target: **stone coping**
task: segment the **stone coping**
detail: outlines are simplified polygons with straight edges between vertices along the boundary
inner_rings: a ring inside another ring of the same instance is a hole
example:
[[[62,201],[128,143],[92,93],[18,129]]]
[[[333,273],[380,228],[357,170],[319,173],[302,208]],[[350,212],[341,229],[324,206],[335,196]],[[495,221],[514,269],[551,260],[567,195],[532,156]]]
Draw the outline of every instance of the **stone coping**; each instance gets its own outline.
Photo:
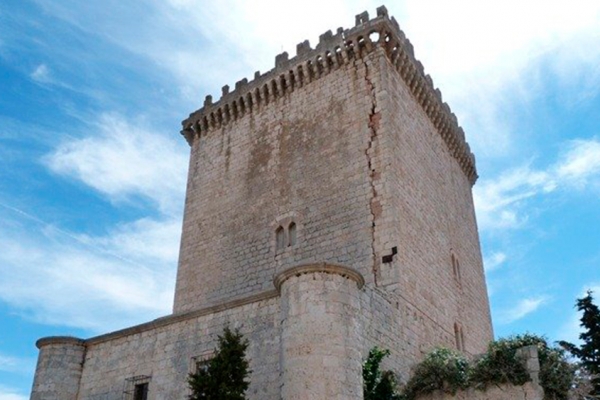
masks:
[[[418,102],[446,144],[450,153],[457,161],[472,186],[477,179],[475,160],[455,115],[443,100],[440,90],[436,88],[431,77],[425,73],[422,63],[415,58],[413,47],[393,17],[389,17],[387,9],[382,6],[377,9],[377,16],[371,19],[366,11],[356,16],[355,28],[348,29],[338,28],[335,34],[330,30],[321,35],[316,48],[312,49],[307,40],[297,45],[296,56],[290,59],[287,52],[276,55],[275,68],[264,74],[256,72],[253,80],[243,79],[235,83],[235,90],[230,92],[229,86],[223,86],[221,99],[213,103],[212,95],[206,96],[203,107],[192,113],[182,123],[182,134],[191,146],[195,138],[208,134],[270,104],[278,99],[314,82],[345,65],[362,59],[374,51],[382,51]]]
[[[55,345],[83,346],[85,346],[86,341],[82,339],[71,336],[52,336],[48,337],[41,338],[36,341],[36,348],[41,349],[46,346]]]
[[[277,274],[274,279],[274,284],[278,292],[280,292],[282,284],[291,277],[304,275],[305,274],[319,273],[336,274],[356,282],[359,289],[363,287],[365,283],[364,278],[360,273],[348,267],[344,266],[325,263],[319,263],[317,264],[310,264],[293,267]]]
[[[95,345],[124,337],[149,331],[162,327],[188,320],[220,312],[250,304],[278,297],[279,293],[275,290],[269,290],[260,293],[219,304],[183,313],[174,314],[159,318],[152,321],[109,333],[90,338],[84,341],[86,345]]]

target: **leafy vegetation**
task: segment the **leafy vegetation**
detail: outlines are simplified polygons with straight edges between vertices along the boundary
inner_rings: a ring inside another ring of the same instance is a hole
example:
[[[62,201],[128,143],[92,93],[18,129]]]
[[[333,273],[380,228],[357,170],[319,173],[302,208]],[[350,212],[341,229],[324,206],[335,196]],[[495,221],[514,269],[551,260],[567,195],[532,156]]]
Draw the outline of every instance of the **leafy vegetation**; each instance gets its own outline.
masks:
[[[540,365],[540,384],[544,389],[546,400],[566,400],[573,380],[574,368],[567,360],[564,351],[559,348],[549,346],[546,340],[542,337],[530,334],[524,334],[498,340],[490,343],[487,352],[473,365],[470,377],[471,385],[479,389],[484,389],[490,385],[509,383],[515,385],[522,385],[530,380],[527,370],[517,355],[517,349],[527,346],[536,346]]]
[[[531,379],[530,375],[518,353],[518,349],[528,346],[536,346],[540,364],[539,379],[545,393],[545,400],[568,400],[576,376],[574,366],[568,362],[563,349],[551,347],[543,337],[528,334],[498,340],[490,343],[486,352],[474,362],[469,362],[465,356],[457,351],[444,348],[438,348],[427,354],[423,361],[416,366],[411,377],[400,393],[394,392],[395,397],[366,397],[376,379],[370,371],[372,364],[378,372],[379,362],[390,352],[377,349],[372,350],[370,354],[370,363],[366,362],[363,370],[366,400],[391,399],[413,400],[420,396],[437,391],[454,394],[459,390],[470,388],[484,390],[493,385],[510,384],[518,386],[523,385]]]
[[[467,388],[469,384],[469,364],[467,360],[463,355],[456,351],[444,348],[438,348],[427,354],[422,362],[417,365],[412,376],[409,380],[404,388],[403,395],[408,400],[414,399],[419,395],[430,393],[437,390],[441,390],[447,393],[455,394],[458,390]]]
[[[223,335],[218,337],[218,347],[215,351],[214,357],[198,367],[195,373],[189,375],[188,383],[192,393],[189,397],[190,400],[245,400],[244,394],[250,384],[246,379],[250,372],[248,361],[244,358],[248,345],[248,341],[242,339],[242,335],[237,330],[233,333],[228,327],[224,329]]]
[[[390,354],[389,350],[383,350],[375,347],[371,349],[367,358],[363,365],[363,390],[364,400],[400,400],[401,398],[396,391],[397,384],[394,372],[387,370],[381,372],[380,365],[383,359]]]

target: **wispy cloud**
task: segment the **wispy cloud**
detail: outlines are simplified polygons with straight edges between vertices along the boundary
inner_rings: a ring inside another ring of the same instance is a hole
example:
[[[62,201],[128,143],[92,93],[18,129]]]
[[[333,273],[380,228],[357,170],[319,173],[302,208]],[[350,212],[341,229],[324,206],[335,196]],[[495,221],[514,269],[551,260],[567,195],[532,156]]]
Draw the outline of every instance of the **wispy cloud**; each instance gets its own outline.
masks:
[[[585,189],[590,185],[597,188],[599,184],[600,172],[600,140],[596,138],[584,140],[575,140],[566,144],[566,149],[556,163],[543,170],[535,169],[528,165],[504,172],[499,177],[481,181],[474,187],[474,197],[479,225],[483,229],[493,229],[516,228],[526,223],[530,212],[528,200],[539,195],[570,188]]]
[[[403,11],[400,20],[414,44],[417,53],[459,117],[477,154],[488,158],[509,155],[515,152],[517,126],[509,116],[530,105],[532,100],[546,92],[548,83],[559,84],[564,101],[575,101],[579,93],[599,90],[600,74],[596,67],[600,62],[600,49],[592,44],[600,40],[600,2],[582,1],[575,7],[556,1],[537,1],[520,2],[516,0],[483,3],[475,0],[461,0],[453,2],[425,2],[410,0],[403,3]]]
[[[139,322],[169,312],[171,308],[176,257],[175,250],[179,242],[180,226],[179,221],[159,221],[143,220],[123,225],[105,236],[76,238],[76,233],[69,234],[48,224],[32,223],[3,213],[2,218],[10,223],[0,229],[0,299],[10,304],[29,318],[41,323],[85,328],[98,332],[125,326],[135,321]]]
[[[594,139],[592,140],[575,140],[569,143],[567,147],[567,151],[563,154],[556,167],[556,174],[558,179],[566,182],[579,188],[582,188],[589,184],[599,187],[600,183],[598,179],[600,175],[600,139]]]
[[[34,364],[35,364],[35,360],[32,360],[21,358],[0,354],[0,371],[11,372],[29,372]]]
[[[501,252],[495,252],[489,256],[484,258],[484,268],[487,273],[494,271],[501,267],[502,264],[506,261],[507,257],[505,253]]]
[[[583,0],[575,7],[562,2],[529,1],[525,4],[516,0],[483,3],[473,0],[427,3],[415,0],[390,5],[390,13],[395,16],[415,45],[417,56],[421,59],[466,128],[469,139],[478,156],[494,157],[507,156],[515,152],[515,134],[517,127],[507,115],[515,114],[545,93],[548,81],[558,84],[564,96],[576,97],[585,92],[600,90],[600,48],[594,44],[600,40],[600,2]],[[355,13],[368,9],[372,16],[380,3],[374,0],[281,2],[273,0],[201,2],[197,0],[149,1],[143,11],[115,0],[108,0],[102,4],[65,0],[60,2],[37,2],[45,11],[93,35],[99,35],[125,51],[147,60],[168,73],[163,76],[173,80],[190,108],[199,106],[202,94],[219,95],[221,86],[252,75],[254,71],[272,69],[275,54],[286,50],[293,56],[296,44],[308,38],[314,46],[320,33],[339,27],[351,27]],[[151,23],[129,24],[134,17]],[[107,13],[106,9],[116,9],[119,13]],[[509,29],[505,23],[511,21]]]
[[[534,297],[523,299],[513,306],[504,310],[499,313],[499,317],[498,322],[502,324],[510,324],[517,321],[522,319],[538,310],[541,306],[547,303],[548,298],[544,296],[540,296],[538,297]]]
[[[46,64],[39,64],[33,71],[30,75],[31,78],[35,81],[42,83],[49,83],[51,82],[50,71]]]
[[[92,124],[82,139],[69,137],[44,159],[44,164],[58,175],[68,177],[96,190],[117,206],[124,201],[139,202],[139,198],[150,200],[147,217],[106,227],[106,234],[83,234],[49,222],[34,212],[2,202],[0,212],[4,223],[0,229],[0,298],[22,312],[27,317],[43,323],[86,328],[96,332],[140,322],[169,312],[172,305],[174,277],[181,231],[181,218],[187,163],[187,145],[176,143],[177,138],[168,139],[146,126],[143,120],[132,121],[113,114],[105,114]]]
[[[182,207],[187,165],[187,152],[180,138],[163,135],[143,125],[144,121],[132,122],[114,114],[104,114],[91,126],[92,131],[80,139],[69,139],[64,142],[44,160],[54,172],[75,178],[106,195],[114,202],[126,200],[131,196],[141,196],[156,203],[161,212],[171,215],[180,213]]]
[[[0,385],[0,400],[26,400],[30,397],[20,394],[16,389],[12,388],[2,385]]]

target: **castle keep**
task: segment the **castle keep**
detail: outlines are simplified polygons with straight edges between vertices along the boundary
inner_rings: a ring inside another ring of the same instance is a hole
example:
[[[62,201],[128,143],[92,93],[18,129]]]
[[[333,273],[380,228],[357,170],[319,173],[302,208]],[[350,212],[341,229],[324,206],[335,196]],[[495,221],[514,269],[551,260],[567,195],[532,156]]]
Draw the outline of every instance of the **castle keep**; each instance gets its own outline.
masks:
[[[136,388],[147,387],[149,399],[184,399],[188,393],[186,379],[198,361],[209,357],[224,326],[238,328],[251,343],[247,353],[252,371],[247,397],[251,399],[362,399],[362,362],[373,345],[392,350],[386,366],[406,380],[411,366],[434,346],[455,347],[469,354],[481,353],[493,336],[471,189],[477,178],[474,158],[455,117],[413,53],[412,45],[383,6],[371,20],[366,12],[356,16],[355,28],[324,33],[313,50],[307,40],[297,46],[296,57],[279,54],[271,71],[237,82],[234,89],[225,86],[218,102],[207,96],[202,107],[184,120],[182,133],[191,149],[184,219],[173,314],[147,323],[85,340],[68,337],[51,337],[38,340],[40,352],[31,399],[89,400],[132,399]]]

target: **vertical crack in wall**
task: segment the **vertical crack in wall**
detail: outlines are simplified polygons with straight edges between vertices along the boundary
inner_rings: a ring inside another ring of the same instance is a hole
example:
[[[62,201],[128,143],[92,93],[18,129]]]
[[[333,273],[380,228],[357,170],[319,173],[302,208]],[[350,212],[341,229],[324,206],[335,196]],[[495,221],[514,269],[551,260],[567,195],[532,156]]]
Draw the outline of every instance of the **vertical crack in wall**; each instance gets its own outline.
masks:
[[[363,61],[365,69],[365,73],[364,77],[367,89],[370,96],[371,106],[369,110],[368,120],[369,134],[369,140],[365,152],[369,174],[369,181],[371,189],[371,195],[369,203],[372,218],[371,235],[372,233],[371,246],[373,262],[372,267],[373,276],[376,287],[378,283],[379,264],[380,265],[377,255],[375,245],[375,232],[377,220],[381,215],[382,211],[381,203],[379,202],[377,190],[375,184],[379,177],[374,165],[375,147],[375,143],[378,139],[378,132],[381,115],[377,108],[376,89],[371,77],[369,67],[367,61]]]

